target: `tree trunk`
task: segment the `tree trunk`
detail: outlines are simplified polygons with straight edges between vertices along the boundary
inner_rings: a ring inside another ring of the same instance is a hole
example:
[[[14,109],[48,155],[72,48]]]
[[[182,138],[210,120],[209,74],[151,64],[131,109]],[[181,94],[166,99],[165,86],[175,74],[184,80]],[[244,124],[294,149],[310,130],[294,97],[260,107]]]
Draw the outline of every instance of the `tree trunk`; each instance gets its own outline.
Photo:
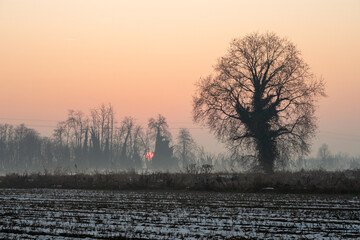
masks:
[[[267,137],[263,137],[257,140],[257,148],[259,156],[258,155],[260,167],[263,171],[268,174],[272,174],[274,171],[274,163],[276,156],[276,150],[275,143],[271,138]]]

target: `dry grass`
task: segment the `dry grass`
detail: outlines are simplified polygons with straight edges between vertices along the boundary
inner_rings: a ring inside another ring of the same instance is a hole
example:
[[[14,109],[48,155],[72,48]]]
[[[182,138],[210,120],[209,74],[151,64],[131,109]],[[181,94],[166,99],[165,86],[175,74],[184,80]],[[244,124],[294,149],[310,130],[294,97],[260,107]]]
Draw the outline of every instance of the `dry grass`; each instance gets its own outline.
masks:
[[[165,173],[161,172],[153,173],[143,173],[139,174],[133,171],[114,172],[102,173],[96,172],[91,174],[79,173],[74,174],[58,173],[14,174],[9,174],[0,178],[0,188],[53,188],[76,189],[97,189],[120,190],[185,190],[218,191],[253,192],[270,191],[274,192],[293,193],[360,193],[360,170],[354,170],[331,172],[317,170],[315,171],[285,172],[280,172],[270,175],[259,173],[222,173],[200,174],[178,173]]]

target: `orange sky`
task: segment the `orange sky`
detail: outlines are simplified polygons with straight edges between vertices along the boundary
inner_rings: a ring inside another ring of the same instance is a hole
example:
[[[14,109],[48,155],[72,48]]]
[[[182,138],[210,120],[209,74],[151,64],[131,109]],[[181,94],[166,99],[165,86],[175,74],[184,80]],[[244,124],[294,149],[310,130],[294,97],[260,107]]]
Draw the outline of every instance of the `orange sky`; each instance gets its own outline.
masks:
[[[327,83],[327,97],[320,102],[318,114],[320,131],[314,145],[315,150],[323,143],[327,143],[332,152],[346,152],[357,156],[360,152],[360,1],[270,1],[208,0],[186,1],[163,1],[57,0],[0,0],[0,123],[7,122],[17,124],[23,122],[44,134],[50,134],[56,121],[34,121],[39,120],[65,120],[68,109],[82,110],[86,113],[92,108],[104,103],[112,103],[118,120],[125,116],[134,116],[140,124],[159,113],[165,115],[175,134],[178,127],[194,127],[191,118],[191,103],[195,83],[200,77],[210,74],[217,59],[224,55],[231,39],[256,31],[272,31],[281,36],[286,36],[297,45],[314,73],[323,77]],[[219,145],[203,130],[193,130],[194,137],[210,151],[220,150]]]

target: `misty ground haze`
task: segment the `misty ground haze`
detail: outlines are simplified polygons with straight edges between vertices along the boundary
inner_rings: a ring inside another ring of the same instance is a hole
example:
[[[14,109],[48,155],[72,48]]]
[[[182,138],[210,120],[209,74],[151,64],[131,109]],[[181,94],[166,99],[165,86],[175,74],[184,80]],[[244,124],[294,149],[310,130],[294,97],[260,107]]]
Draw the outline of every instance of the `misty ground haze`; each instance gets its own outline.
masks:
[[[126,170],[132,169],[140,172],[147,171],[167,171],[186,172],[199,171],[204,167],[208,166],[210,171],[221,172],[238,172],[250,170],[254,167],[251,156],[245,154],[240,157],[234,156],[228,151],[217,153],[209,152],[192,137],[192,129],[181,128],[177,129],[176,135],[170,132],[171,125],[167,125],[166,118],[159,122],[160,115],[150,119],[154,123],[149,127],[139,125],[134,118],[128,117],[121,120],[115,120],[113,107],[109,105],[101,105],[91,110],[89,116],[80,111],[69,110],[67,119],[59,122],[50,137],[43,136],[32,128],[22,125],[0,124],[0,174],[30,172],[49,172],[60,171],[66,173],[83,171],[91,173],[95,170],[107,171]],[[360,156],[353,156],[341,153],[333,153],[328,145],[324,144],[319,148],[315,157],[298,158],[276,163],[276,170],[286,170],[297,171],[302,169],[309,170],[319,169],[334,171],[350,169],[356,169],[360,167]],[[146,159],[146,152],[154,152],[156,156],[152,159]]]

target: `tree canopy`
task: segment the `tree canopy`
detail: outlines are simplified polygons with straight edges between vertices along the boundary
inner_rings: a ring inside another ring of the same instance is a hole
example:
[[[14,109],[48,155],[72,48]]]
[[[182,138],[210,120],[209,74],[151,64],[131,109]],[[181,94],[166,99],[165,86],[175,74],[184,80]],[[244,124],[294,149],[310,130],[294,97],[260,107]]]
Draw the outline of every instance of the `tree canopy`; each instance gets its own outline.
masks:
[[[254,33],[232,41],[226,55],[218,60],[213,74],[201,79],[197,84],[197,89],[193,99],[193,114],[194,120],[208,126],[219,138],[235,149],[241,148],[254,151],[260,167],[267,172],[272,172],[274,168],[274,161],[285,156],[289,157],[293,153],[305,154],[309,152],[310,141],[316,131],[315,104],[319,96],[324,96],[324,84],[322,80],[315,77],[310,71],[309,67],[302,58],[300,52],[295,45],[285,38],[281,38],[273,33],[262,34]]]

